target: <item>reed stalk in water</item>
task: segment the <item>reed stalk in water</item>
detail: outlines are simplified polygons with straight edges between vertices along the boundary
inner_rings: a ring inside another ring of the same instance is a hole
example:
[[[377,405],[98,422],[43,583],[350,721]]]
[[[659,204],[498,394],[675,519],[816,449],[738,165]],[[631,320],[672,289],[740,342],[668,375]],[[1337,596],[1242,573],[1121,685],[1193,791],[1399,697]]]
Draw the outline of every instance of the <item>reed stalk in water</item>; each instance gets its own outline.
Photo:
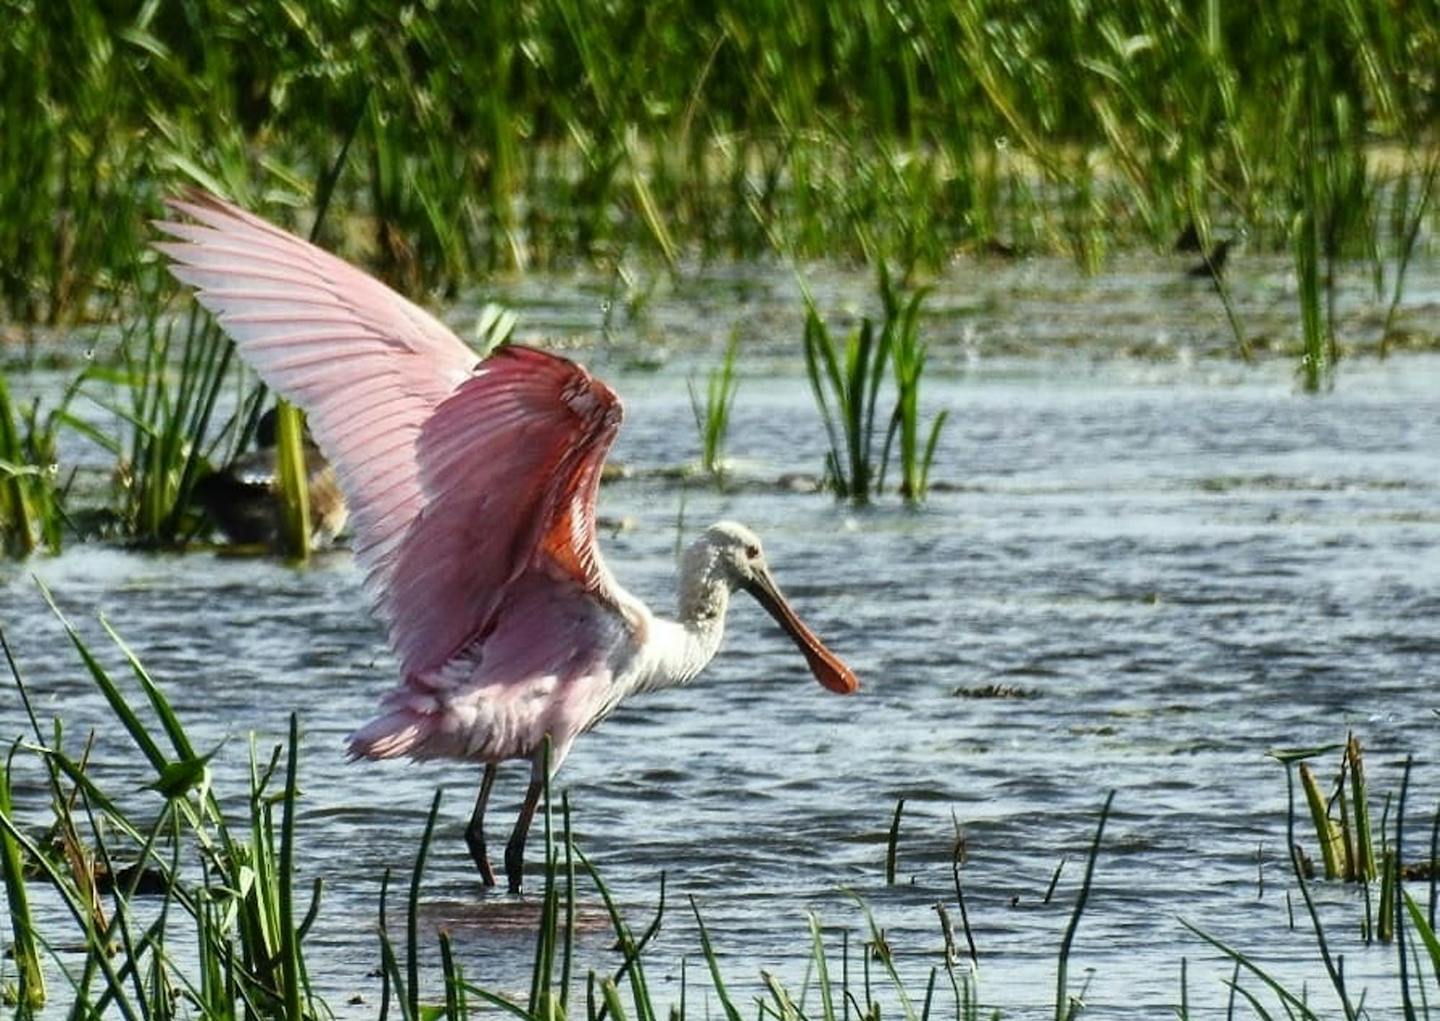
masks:
[[[304,435],[304,415],[297,407],[282,399],[276,405],[276,470],[278,497],[280,502],[279,539],[282,552],[294,561],[304,563],[309,557],[312,529],[309,502],[309,473]]]
[[[1300,779],[1321,853],[1325,879],[1338,879],[1345,876],[1349,868],[1349,857],[1347,845],[1343,832],[1329,817],[1325,797],[1313,772],[1305,762],[1299,765]]]
[[[7,828],[0,832],[0,879],[4,883],[13,937],[11,952],[17,977],[16,988],[0,990],[4,997],[13,1002],[21,1013],[43,1008],[46,998],[46,988],[40,954],[40,943],[31,910],[21,846]],[[0,816],[11,817],[14,811],[11,794],[11,776],[18,743],[10,749],[0,770]],[[8,644],[4,649],[8,658]],[[4,640],[0,632],[0,644]]]
[[[11,397],[4,371],[0,369],[0,551],[9,557],[24,558],[42,545],[52,553],[60,552],[66,519],[63,505],[67,486],[60,485],[59,448],[60,427],[68,421],[68,408],[77,387],[72,384],[56,407],[42,417],[38,400],[22,410]]]
[[[703,405],[697,395],[693,382],[687,382],[692,413],[701,443],[700,468],[719,484],[723,483],[724,453],[734,401],[739,387],[739,381],[735,375],[735,362],[738,349],[738,334],[732,334],[719,367],[711,371],[707,378]]]

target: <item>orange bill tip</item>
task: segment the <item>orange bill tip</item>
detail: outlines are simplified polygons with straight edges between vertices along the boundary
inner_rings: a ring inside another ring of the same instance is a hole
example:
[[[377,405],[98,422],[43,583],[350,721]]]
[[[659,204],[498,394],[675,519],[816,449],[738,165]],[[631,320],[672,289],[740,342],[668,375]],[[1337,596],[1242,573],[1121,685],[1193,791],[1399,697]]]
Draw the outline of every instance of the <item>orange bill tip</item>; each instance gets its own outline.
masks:
[[[852,670],[841,661],[798,616],[782,594],[767,571],[760,569],[747,588],[793,640],[804,656],[816,680],[826,689],[841,694],[852,694],[859,690],[859,682]]]

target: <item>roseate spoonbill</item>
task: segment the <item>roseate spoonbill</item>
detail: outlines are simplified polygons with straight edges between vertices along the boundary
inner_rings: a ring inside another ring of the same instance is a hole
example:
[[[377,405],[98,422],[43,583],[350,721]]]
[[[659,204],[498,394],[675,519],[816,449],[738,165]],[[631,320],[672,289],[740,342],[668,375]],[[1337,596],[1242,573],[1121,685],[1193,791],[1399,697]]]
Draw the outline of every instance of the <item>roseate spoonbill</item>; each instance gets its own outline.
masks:
[[[254,450],[237,457],[231,464],[200,479],[195,486],[195,498],[231,543],[275,545],[278,541],[281,507],[277,490],[277,410],[272,407],[263,414],[257,424]],[[317,548],[327,546],[344,527],[348,517],[348,510],[333,469],[307,432],[304,445],[309,503],[312,519],[312,545]]]
[[[156,225],[175,240],[156,244],[268,385],[307,411],[314,438],[336,469],[352,515],[353,545],[375,610],[399,659],[402,683],[382,699],[383,713],[349,738],[354,757],[464,760],[486,766],[465,840],[486,885],[495,885],[483,831],[484,813],[500,761],[528,758],[532,776],[503,858],[510,891],[520,890],[525,838],[543,789],[545,738],[550,739],[552,771],[566,758],[576,737],[610,713],[630,693],[681,684],[695,677],[718,651],[730,594],[740,588],[752,594],[794,640],[820,684],[840,694],[858,690],[857,678],[799,618],[781,594],[753,532],[726,521],[708,528],[682,558],[677,620],[661,619],[617,583],[600,556],[594,525],[601,466],[622,421],[621,403],[611,389],[571,361],[526,347],[506,346],[482,361],[436,319],[361,271],[211,194],[193,192],[168,204],[183,219]]]

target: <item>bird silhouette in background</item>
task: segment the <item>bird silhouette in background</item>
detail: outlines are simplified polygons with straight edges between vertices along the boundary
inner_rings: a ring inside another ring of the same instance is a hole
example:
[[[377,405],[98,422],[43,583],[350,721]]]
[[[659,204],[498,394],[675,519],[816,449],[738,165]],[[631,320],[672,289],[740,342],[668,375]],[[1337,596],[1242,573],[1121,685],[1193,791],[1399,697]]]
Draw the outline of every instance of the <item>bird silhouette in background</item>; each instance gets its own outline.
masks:
[[[278,546],[282,512],[277,469],[277,410],[272,407],[262,415],[256,426],[254,450],[241,455],[225,467],[198,479],[192,496],[229,541],[234,544]],[[333,469],[307,432],[304,444],[313,547],[320,548],[330,544],[345,527],[349,513]]]

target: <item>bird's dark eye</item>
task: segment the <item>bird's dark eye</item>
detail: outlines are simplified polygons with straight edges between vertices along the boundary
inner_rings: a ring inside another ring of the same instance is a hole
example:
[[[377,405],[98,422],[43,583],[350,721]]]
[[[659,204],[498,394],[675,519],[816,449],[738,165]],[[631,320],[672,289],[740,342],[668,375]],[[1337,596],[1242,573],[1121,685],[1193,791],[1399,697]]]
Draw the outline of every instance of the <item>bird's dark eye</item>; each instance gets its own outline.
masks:
[[[746,546],[744,550],[745,556],[749,559],[758,559],[761,553],[759,545],[753,543]]]

